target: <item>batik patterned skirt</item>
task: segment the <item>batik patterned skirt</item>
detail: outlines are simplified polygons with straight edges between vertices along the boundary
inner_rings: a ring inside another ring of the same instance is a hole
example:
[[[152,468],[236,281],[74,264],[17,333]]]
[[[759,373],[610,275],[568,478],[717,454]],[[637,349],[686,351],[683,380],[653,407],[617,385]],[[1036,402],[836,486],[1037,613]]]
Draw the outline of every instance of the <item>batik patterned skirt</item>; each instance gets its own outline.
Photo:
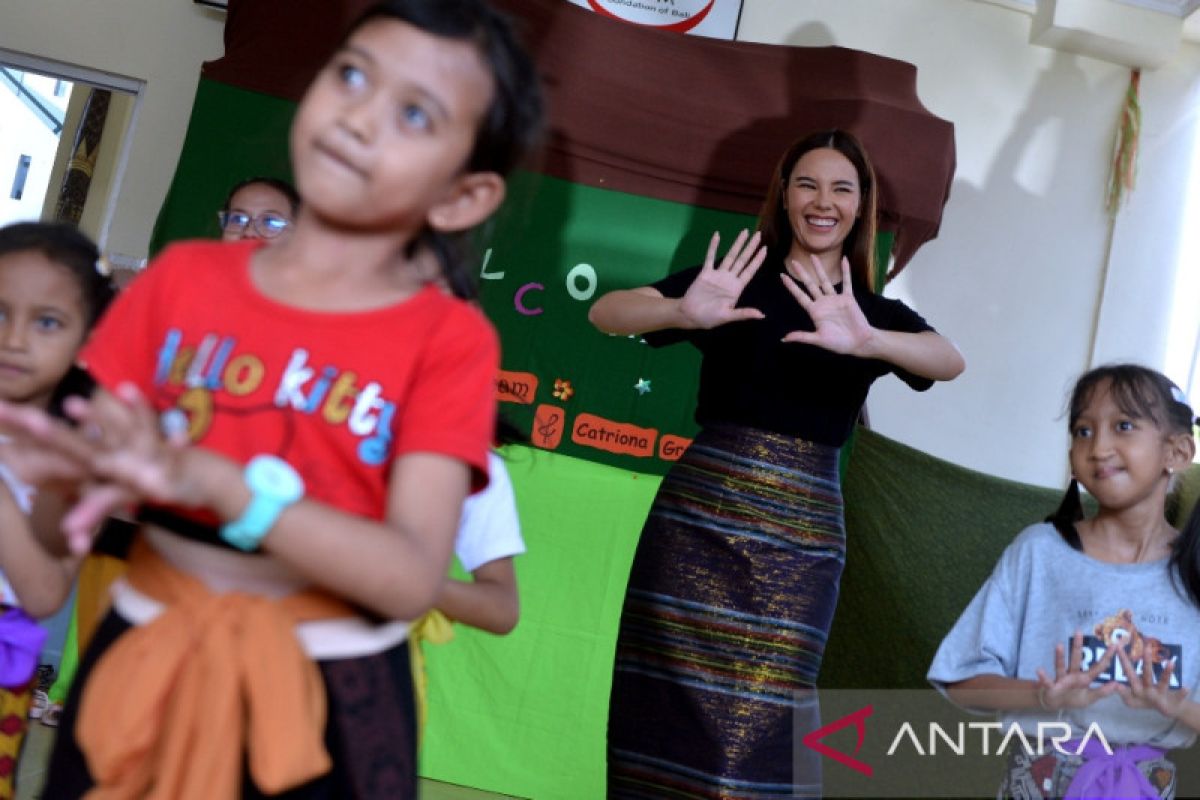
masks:
[[[743,427],[720,427],[703,430],[662,483],[639,540],[621,618],[608,723],[608,795],[613,798],[779,798],[820,791],[815,776],[794,774],[793,719],[802,694],[814,687],[836,603],[846,547],[836,448]]]

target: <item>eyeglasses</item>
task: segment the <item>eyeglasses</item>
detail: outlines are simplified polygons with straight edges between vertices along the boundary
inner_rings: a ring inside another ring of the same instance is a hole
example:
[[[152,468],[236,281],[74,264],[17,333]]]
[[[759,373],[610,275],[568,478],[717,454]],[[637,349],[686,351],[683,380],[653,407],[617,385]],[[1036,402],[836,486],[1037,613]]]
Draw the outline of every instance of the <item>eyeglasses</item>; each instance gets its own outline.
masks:
[[[268,239],[277,237],[290,227],[292,221],[274,212],[265,212],[253,217],[244,212],[234,211],[220,211],[217,215],[222,231],[242,235],[251,224],[259,236]]]

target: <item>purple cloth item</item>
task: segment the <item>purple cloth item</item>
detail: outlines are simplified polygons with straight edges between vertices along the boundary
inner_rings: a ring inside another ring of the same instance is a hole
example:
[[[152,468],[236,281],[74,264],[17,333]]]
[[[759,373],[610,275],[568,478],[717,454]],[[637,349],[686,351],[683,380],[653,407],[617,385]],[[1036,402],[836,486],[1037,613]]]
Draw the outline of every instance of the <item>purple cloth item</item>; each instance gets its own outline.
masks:
[[[47,631],[20,608],[8,608],[0,617],[0,687],[7,689],[16,689],[25,686],[32,678],[37,668],[41,651],[47,637]]]
[[[1076,773],[1064,796],[1064,800],[1097,800],[1111,798],[1133,798],[1137,800],[1158,800],[1160,795],[1138,767],[1137,762],[1162,758],[1166,751],[1146,745],[1115,746],[1111,755],[1107,752],[1103,743],[1090,738],[1082,751],[1078,751],[1079,741],[1068,742],[1063,749],[1078,753],[1086,759]]]

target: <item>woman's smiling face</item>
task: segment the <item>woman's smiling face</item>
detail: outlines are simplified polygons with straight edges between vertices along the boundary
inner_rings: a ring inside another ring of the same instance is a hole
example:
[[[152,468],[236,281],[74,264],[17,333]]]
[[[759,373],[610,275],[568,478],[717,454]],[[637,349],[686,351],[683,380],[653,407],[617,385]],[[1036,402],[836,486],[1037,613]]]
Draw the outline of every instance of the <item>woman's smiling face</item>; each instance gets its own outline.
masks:
[[[793,234],[790,258],[807,260],[806,255],[841,254],[843,245],[858,219],[862,199],[860,183],[855,167],[844,155],[831,148],[818,148],[805,153],[796,163],[789,177],[784,199]]]

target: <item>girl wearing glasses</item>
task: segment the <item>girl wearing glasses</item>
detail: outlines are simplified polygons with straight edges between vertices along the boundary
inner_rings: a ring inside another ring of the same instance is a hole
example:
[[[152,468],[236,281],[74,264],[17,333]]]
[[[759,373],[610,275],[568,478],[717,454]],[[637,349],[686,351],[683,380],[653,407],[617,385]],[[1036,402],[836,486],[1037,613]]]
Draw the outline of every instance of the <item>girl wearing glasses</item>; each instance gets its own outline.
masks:
[[[280,179],[265,177],[255,177],[240,182],[232,188],[218,217],[221,229],[221,239],[225,241],[235,241],[243,239],[273,239],[284,233],[291,225],[296,215],[299,203],[299,196],[290,184]]]

